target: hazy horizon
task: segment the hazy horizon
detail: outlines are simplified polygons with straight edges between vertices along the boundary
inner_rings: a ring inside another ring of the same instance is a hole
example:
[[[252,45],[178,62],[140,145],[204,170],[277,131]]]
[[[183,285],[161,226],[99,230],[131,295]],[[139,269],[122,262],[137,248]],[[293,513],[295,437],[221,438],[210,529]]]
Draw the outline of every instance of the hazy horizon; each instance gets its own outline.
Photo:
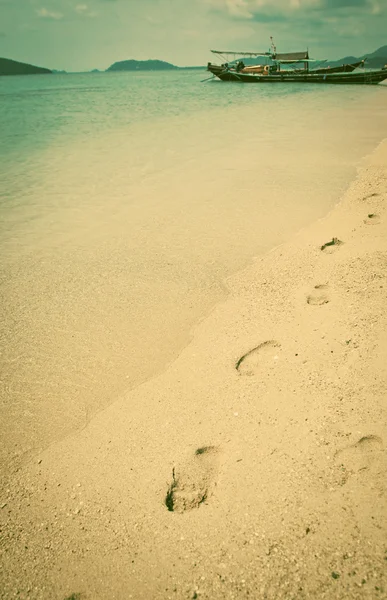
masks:
[[[279,52],[296,51],[308,48],[312,57],[318,59],[336,59],[350,55],[362,55],[373,51],[386,43],[387,0],[266,0],[193,0],[189,3],[173,0],[21,0],[0,0],[1,21],[0,30],[0,56],[53,69],[80,72],[96,69],[104,70],[117,61],[131,59],[138,60],[159,59],[181,67],[205,64],[211,58],[210,47],[254,51],[264,51],[269,49],[272,34]]]

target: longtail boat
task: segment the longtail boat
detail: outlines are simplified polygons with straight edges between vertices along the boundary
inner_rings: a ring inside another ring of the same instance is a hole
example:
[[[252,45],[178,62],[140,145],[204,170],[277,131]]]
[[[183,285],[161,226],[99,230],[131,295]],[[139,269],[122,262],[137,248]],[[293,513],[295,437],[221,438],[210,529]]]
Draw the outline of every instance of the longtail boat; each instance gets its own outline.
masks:
[[[212,50],[211,52],[227,60],[223,64],[217,65],[209,62],[206,69],[222,81],[245,83],[273,83],[277,82],[351,84],[365,84],[372,85],[377,84],[387,79],[387,69],[371,70],[366,69],[364,60],[349,64],[331,67],[321,65],[324,61],[317,61],[310,58],[308,51],[285,53],[277,53],[272,39],[271,51],[265,52],[244,52]],[[263,58],[265,64],[246,65],[242,60],[247,57],[248,59]],[[310,69],[310,63],[319,62],[318,66]],[[303,68],[296,68],[299,63],[303,64]],[[232,61],[228,62],[229,56],[233,57]],[[293,68],[285,68],[289,65]]]

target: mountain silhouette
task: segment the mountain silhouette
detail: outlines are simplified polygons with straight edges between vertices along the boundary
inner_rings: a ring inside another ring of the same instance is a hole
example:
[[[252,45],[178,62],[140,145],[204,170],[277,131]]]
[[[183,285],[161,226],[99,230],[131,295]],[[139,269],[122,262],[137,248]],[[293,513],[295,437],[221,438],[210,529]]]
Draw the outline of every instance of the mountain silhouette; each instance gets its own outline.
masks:
[[[40,74],[50,74],[53,72],[48,69],[39,67],[29,64],[20,62],[5,58],[0,58],[0,75],[17,75]]]
[[[159,60],[148,60],[144,61],[132,60],[126,60],[124,61],[116,62],[110,66],[107,70],[108,72],[113,71],[136,71],[141,70],[145,71],[166,70],[173,70],[179,68],[171,63]]]

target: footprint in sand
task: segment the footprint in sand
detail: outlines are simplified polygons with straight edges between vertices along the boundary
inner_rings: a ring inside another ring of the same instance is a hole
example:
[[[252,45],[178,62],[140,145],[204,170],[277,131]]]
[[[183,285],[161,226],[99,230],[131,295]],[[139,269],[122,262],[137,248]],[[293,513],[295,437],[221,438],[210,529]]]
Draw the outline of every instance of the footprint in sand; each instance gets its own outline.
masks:
[[[383,450],[383,441],[379,436],[373,435],[368,435],[361,438],[355,443],[348,447],[337,451],[335,455],[335,460],[342,469],[345,475],[343,483],[347,480],[349,476],[363,472],[368,471],[372,465],[378,458]]]
[[[332,240],[323,244],[320,249],[325,253],[330,254],[338,250],[338,249],[343,243],[341,240],[336,237],[333,237]]]
[[[378,214],[374,213],[370,213],[367,215],[367,219],[364,219],[364,223],[369,225],[378,224],[380,223],[380,217]]]
[[[246,375],[251,376],[255,375],[264,369],[273,368],[278,364],[279,356],[281,345],[277,342],[273,340],[269,340],[262,343],[245,354],[238,360],[235,366],[236,370],[242,375]]]
[[[375,192],[374,193],[370,193],[370,194],[362,198],[364,199],[361,200],[366,200],[373,197],[379,196],[379,194]]]
[[[328,286],[324,284],[314,286],[314,291],[308,295],[306,299],[308,304],[316,306],[320,306],[329,303]]]
[[[206,446],[197,449],[194,454],[185,464],[178,468],[174,468],[172,472],[172,482],[169,487],[165,499],[165,505],[169,511],[181,513],[197,508],[208,500],[216,483],[216,477],[218,470],[218,466],[219,448],[215,446]]]

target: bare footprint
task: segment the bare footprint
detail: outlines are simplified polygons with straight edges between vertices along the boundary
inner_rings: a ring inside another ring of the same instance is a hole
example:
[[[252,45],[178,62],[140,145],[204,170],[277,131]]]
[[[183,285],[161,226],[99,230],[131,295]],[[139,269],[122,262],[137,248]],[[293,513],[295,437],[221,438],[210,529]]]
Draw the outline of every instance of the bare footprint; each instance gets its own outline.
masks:
[[[241,374],[251,376],[257,374],[262,369],[275,367],[279,359],[279,353],[281,346],[279,343],[273,340],[269,340],[262,343],[245,354],[238,360],[235,366],[236,370]]]
[[[367,215],[367,219],[364,219],[364,223],[367,224],[379,224],[380,222],[380,217],[378,214],[374,213],[370,213]]]
[[[307,296],[307,304],[318,306],[326,304],[330,302],[329,296],[327,292],[328,286],[324,284],[314,286],[314,291]]]
[[[337,451],[335,455],[335,460],[341,467],[346,476],[347,480],[349,475],[367,471],[378,457],[383,449],[383,441],[379,436],[373,435],[368,435],[361,438],[355,443],[348,447]]]
[[[336,237],[333,237],[332,240],[323,244],[320,249],[326,253],[332,253],[336,251],[343,243],[341,240]]]
[[[165,505],[169,511],[181,513],[197,508],[208,500],[217,481],[215,481],[218,469],[218,461],[219,449],[215,446],[206,446],[197,449],[194,454],[185,464],[178,468],[174,468],[172,472],[172,482],[169,487],[165,499]]]
[[[373,197],[379,196],[379,194],[375,192],[374,193],[370,193],[370,194],[364,197],[363,196],[363,200],[366,200]]]

